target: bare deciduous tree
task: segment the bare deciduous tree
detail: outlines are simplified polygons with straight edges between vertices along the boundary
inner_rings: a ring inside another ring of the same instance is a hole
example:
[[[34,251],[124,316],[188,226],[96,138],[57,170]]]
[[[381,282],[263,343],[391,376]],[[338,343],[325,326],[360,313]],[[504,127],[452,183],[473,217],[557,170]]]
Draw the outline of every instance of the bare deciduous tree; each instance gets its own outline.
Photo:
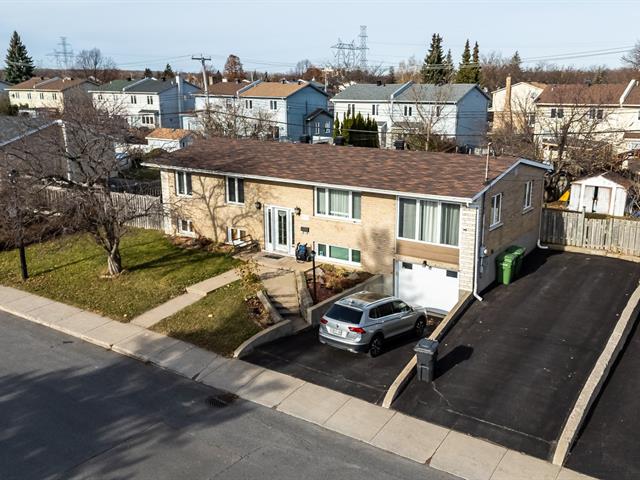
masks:
[[[105,82],[117,78],[117,68],[114,60],[110,57],[104,57],[99,48],[95,48],[88,50],[83,50],[78,53],[76,57],[76,68],[81,71],[86,78],[92,77],[100,81]]]
[[[622,61],[627,65],[633,69],[640,70],[640,41],[637,41],[632,50],[627,54],[622,57]]]
[[[205,109],[199,113],[199,120],[204,134],[208,135],[235,138],[249,137],[254,138],[277,138],[276,128],[279,128],[271,112],[265,109],[255,108],[249,111],[244,108],[243,100],[238,98],[226,99],[222,105],[218,102],[205,104]]]

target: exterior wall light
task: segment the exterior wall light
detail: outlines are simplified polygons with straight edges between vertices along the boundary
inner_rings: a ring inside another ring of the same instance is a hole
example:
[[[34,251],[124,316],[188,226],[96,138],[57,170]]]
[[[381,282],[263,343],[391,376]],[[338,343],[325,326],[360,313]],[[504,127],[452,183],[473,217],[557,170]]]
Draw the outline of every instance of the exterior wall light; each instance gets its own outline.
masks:
[[[254,203],[254,207],[255,205],[256,210],[260,210],[262,207],[262,206],[261,202],[257,201]]]
[[[300,207],[296,207],[294,208],[294,212],[298,217],[301,213],[301,211]]]

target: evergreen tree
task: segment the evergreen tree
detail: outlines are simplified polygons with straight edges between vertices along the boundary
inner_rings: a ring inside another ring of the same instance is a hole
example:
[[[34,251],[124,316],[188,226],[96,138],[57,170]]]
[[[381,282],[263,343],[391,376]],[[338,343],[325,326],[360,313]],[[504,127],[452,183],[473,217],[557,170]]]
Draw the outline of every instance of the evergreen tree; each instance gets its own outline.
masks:
[[[442,84],[446,82],[446,75],[443,67],[444,59],[442,44],[442,37],[438,34],[433,34],[431,44],[428,52],[425,58],[421,71],[423,83],[436,84]]]
[[[378,131],[378,126],[377,122],[374,118],[371,123],[371,130],[376,133],[373,136],[373,141],[371,147],[376,148],[380,148],[380,145]]]
[[[521,70],[521,66],[522,62],[520,55],[518,51],[515,51],[509,62],[510,66],[518,70]]]
[[[353,120],[349,112],[346,113],[348,114],[344,117],[341,128],[341,136],[343,136],[345,140],[345,144],[349,144],[351,136],[350,134],[350,130],[352,126]]]
[[[396,83],[395,70],[393,66],[390,66],[388,72],[388,82],[389,84],[393,84]]]
[[[270,81],[270,79],[269,75],[267,71],[265,71],[262,79],[263,81],[268,82]]]
[[[473,78],[473,68],[470,61],[472,61],[469,41],[467,38],[464,48],[456,77],[456,83],[474,83]]]
[[[174,73],[172,69],[172,68],[168,62],[162,74],[162,77],[166,78],[170,78],[176,75]]]
[[[149,78],[153,77],[153,74],[150,68],[146,67],[144,71],[144,76],[145,78]]]
[[[472,83],[480,84],[481,80],[481,71],[479,51],[479,45],[477,40],[474,45],[472,57],[472,64],[473,62],[472,71]]]
[[[452,56],[451,50],[449,49],[445,58],[444,63],[445,67],[446,83],[448,83],[452,81],[454,77],[455,73],[455,69]]]
[[[6,58],[5,79],[8,83],[16,84],[27,80],[33,76],[34,68],[33,60],[28,54],[27,50],[16,31],[14,31],[10,40],[10,43]]]

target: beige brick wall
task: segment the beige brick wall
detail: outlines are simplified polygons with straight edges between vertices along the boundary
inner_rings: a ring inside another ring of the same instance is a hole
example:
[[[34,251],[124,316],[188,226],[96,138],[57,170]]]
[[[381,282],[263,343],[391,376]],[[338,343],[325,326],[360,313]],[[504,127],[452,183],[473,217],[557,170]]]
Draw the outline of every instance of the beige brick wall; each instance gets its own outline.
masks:
[[[497,183],[486,193],[484,205],[484,229],[483,244],[489,253],[482,261],[482,271],[480,272],[479,289],[483,289],[495,279],[495,257],[511,245],[517,245],[525,247],[528,254],[535,249],[538,237],[542,204],[542,194],[544,186],[544,173],[542,169],[524,165],[520,165]],[[498,193],[503,193],[502,206],[502,225],[496,228],[490,229],[491,197]],[[529,180],[533,180],[532,209],[523,212],[525,182]]]
[[[462,207],[460,214],[460,222],[461,226],[460,233],[459,279],[459,289],[468,292],[473,290],[473,282],[475,253],[476,220],[479,209],[472,207]]]
[[[270,205],[293,209],[299,206],[302,215],[294,216],[294,244],[298,242],[312,244],[318,242],[361,250],[362,268],[375,273],[391,273],[393,269],[393,258],[395,246],[396,199],[390,196],[362,193],[361,222],[326,218],[314,216],[314,189],[310,186],[302,186],[245,179],[245,205],[225,204],[225,190],[224,177],[192,175],[193,197],[178,197],[175,193],[175,175],[171,172],[163,172],[163,179],[167,186],[166,207],[172,212],[171,233],[176,233],[176,217],[192,220],[196,233],[220,242],[225,240],[227,227],[244,228],[264,249],[264,207],[258,211],[254,205],[257,200],[264,206]],[[308,233],[301,232],[302,227],[308,228]]]

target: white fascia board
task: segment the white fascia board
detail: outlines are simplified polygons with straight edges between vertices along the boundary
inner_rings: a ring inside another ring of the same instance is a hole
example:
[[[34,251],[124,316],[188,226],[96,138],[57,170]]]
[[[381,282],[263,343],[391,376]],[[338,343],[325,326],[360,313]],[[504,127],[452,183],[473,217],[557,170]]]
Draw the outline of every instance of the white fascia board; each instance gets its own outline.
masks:
[[[494,179],[489,183],[471,199],[473,203],[483,194],[487,191],[494,185],[521,164],[530,166],[548,171],[552,171],[553,169],[551,166],[538,162],[531,160],[521,158],[513,164]]]
[[[325,183],[256,175],[246,174],[235,172],[229,172],[207,169],[189,168],[177,166],[161,165],[150,162],[143,162],[141,165],[154,168],[176,171],[181,171],[211,175],[239,177],[248,179],[288,184],[332,188],[362,192],[404,197],[430,200],[447,201],[455,203],[468,204],[472,202],[473,198],[439,195],[432,195],[414,192],[404,192],[398,191],[340,184]]]

